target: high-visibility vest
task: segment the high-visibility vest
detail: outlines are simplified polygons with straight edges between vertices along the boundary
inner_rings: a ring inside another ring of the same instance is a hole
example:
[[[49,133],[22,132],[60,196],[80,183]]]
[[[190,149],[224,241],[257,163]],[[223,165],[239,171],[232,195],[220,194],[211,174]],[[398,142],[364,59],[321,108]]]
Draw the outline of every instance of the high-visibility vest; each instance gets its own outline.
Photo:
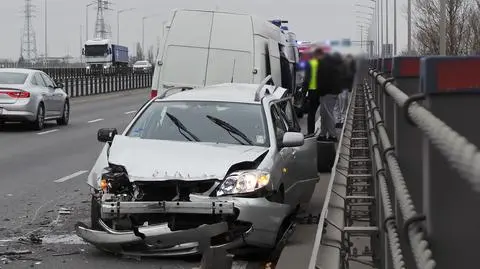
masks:
[[[308,85],[308,89],[311,90],[316,90],[317,88],[317,76],[318,70],[319,60],[315,59],[313,59],[309,61],[310,67],[310,80]]]

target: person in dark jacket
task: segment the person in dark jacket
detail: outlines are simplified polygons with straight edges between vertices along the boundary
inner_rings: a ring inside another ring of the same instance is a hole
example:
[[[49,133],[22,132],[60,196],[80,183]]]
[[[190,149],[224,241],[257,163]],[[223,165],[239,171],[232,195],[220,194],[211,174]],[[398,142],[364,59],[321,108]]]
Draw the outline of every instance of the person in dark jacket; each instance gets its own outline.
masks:
[[[342,91],[338,96],[338,100],[336,108],[336,117],[337,119],[336,128],[342,128],[345,118],[348,106],[349,94],[351,91],[353,86],[356,68],[356,64],[351,53],[345,56],[342,62],[341,75],[341,85]]]
[[[334,119],[334,108],[336,103],[337,97],[341,90],[340,83],[340,73],[338,67],[338,61],[332,56],[325,54],[321,48],[317,48],[314,52],[314,56],[307,66],[305,71],[304,88],[307,89],[308,111],[307,123],[308,125],[308,134],[314,133],[315,125],[315,115],[319,105],[320,105],[320,114],[321,120],[319,140],[336,140],[335,124]]]

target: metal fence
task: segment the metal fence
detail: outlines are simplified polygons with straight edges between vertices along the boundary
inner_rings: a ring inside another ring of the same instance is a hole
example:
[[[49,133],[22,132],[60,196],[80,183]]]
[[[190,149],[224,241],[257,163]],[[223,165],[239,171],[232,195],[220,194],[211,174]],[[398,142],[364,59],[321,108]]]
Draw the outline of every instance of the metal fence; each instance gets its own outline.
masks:
[[[476,145],[479,141],[477,127],[471,125],[472,121],[459,122],[462,118],[475,116],[480,110],[478,92],[468,92],[429,95],[421,94],[407,94],[399,88],[394,78],[385,73],[363,67],[363,73],[357,79],[357,88],[353,91],[334,166],[330,180],[312,252],[309,268],[349,268],[350,263],[357,262],[372,268],[457,268],[476,268],[476,248],[480,234],[476,230],[480,222],[478,215],[467,207],[476,208],[480,203],[480,183],[480,153]],[[362,219],[351,209],[352,205],[361,201],[364,206],[363,212],[369,211]],[[356,245],[368,246],[368,251],[358,252]],[[354,235],[363,236],[363,240],[352,241]],[[416,146],[408,150],[403,147],[407,144]],[[417,77],[416,84],[411,85],[418,91],[419,85]],[[368,154],[361,150],[368,147]],[[415,177],[410,170],[418,172]],[[471,82],[477,89],[477,82]],[[425,84],[426,77],[420,80]]]
[[[64,85],[64,89],[70,97],[76,97],[83,96],[106,93],[135,89],[147,88],[151,86],[152,78],[152,74],[148,73],[149,74],[121,74],[110,76],[77,77],[73,77],[60,79]]]
[[[43,71],[55,80],[55,81],[60,82],[64,85],[64,90],[68,93],[70,97],[76,97],[97,94],[114,92],[133,89],[147,88],[150,87],[153,75],[153,71],[144,73],[133,73],[131,68],[127,68],[125,72],[115,73],[104,72],[92,75],[87,74],[85,68],[75,68],[68,67],[64,68],[30,68],[33,69]]]

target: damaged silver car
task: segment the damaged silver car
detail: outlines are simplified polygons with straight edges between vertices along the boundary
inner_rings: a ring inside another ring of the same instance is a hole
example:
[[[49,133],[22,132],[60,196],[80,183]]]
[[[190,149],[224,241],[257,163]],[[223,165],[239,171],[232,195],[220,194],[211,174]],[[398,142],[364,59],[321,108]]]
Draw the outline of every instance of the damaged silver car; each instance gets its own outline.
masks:
[[[81,223],[76,226],[76,233],[86,241],[106,251],[131,255],[156,256],[171,256],[199,254],[211,246],[222,246],[230,250],[249,248],[273,250],[292,226],[292,221],[301,203],[308,203],[318,180],[316,137],[303,135],[295,114],[291,98],[283,88],[268,85],[236,84],[223,84],[195,89],[171,89],[163,95],[147,102],[138,112],[122,134],[117,134],[116,129],[101,129],[98,133],[98,140],[106,144],[89,175],[88,182],[92,189],[91,227]]]

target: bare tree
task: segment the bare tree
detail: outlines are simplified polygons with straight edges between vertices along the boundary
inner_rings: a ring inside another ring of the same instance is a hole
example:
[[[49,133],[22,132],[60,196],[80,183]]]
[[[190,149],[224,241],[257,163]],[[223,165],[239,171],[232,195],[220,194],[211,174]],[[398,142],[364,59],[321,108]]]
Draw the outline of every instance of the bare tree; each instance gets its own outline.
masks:
[[[440,41],[439,30],[439,0],[418,0],[415,2],[414,24],[414,44],[418,52],[423,55],[434,55],[440,53],[439,45]],[[447,39],[447,55],[460,55],[469,53],[471,49],[471,31],[468,17],[472,15],[472,0],[447,0],[447,25],[446,29]]]
[[[147,58],[150,63],[153,63],[154,61],[154,50],[153,46],[150,46],[148,51]]]
[[[137,42],[136,47],[136,56],[137,60],[143,60],[144,58],[144,52],[142,46],[141,47],[140,42]]]

